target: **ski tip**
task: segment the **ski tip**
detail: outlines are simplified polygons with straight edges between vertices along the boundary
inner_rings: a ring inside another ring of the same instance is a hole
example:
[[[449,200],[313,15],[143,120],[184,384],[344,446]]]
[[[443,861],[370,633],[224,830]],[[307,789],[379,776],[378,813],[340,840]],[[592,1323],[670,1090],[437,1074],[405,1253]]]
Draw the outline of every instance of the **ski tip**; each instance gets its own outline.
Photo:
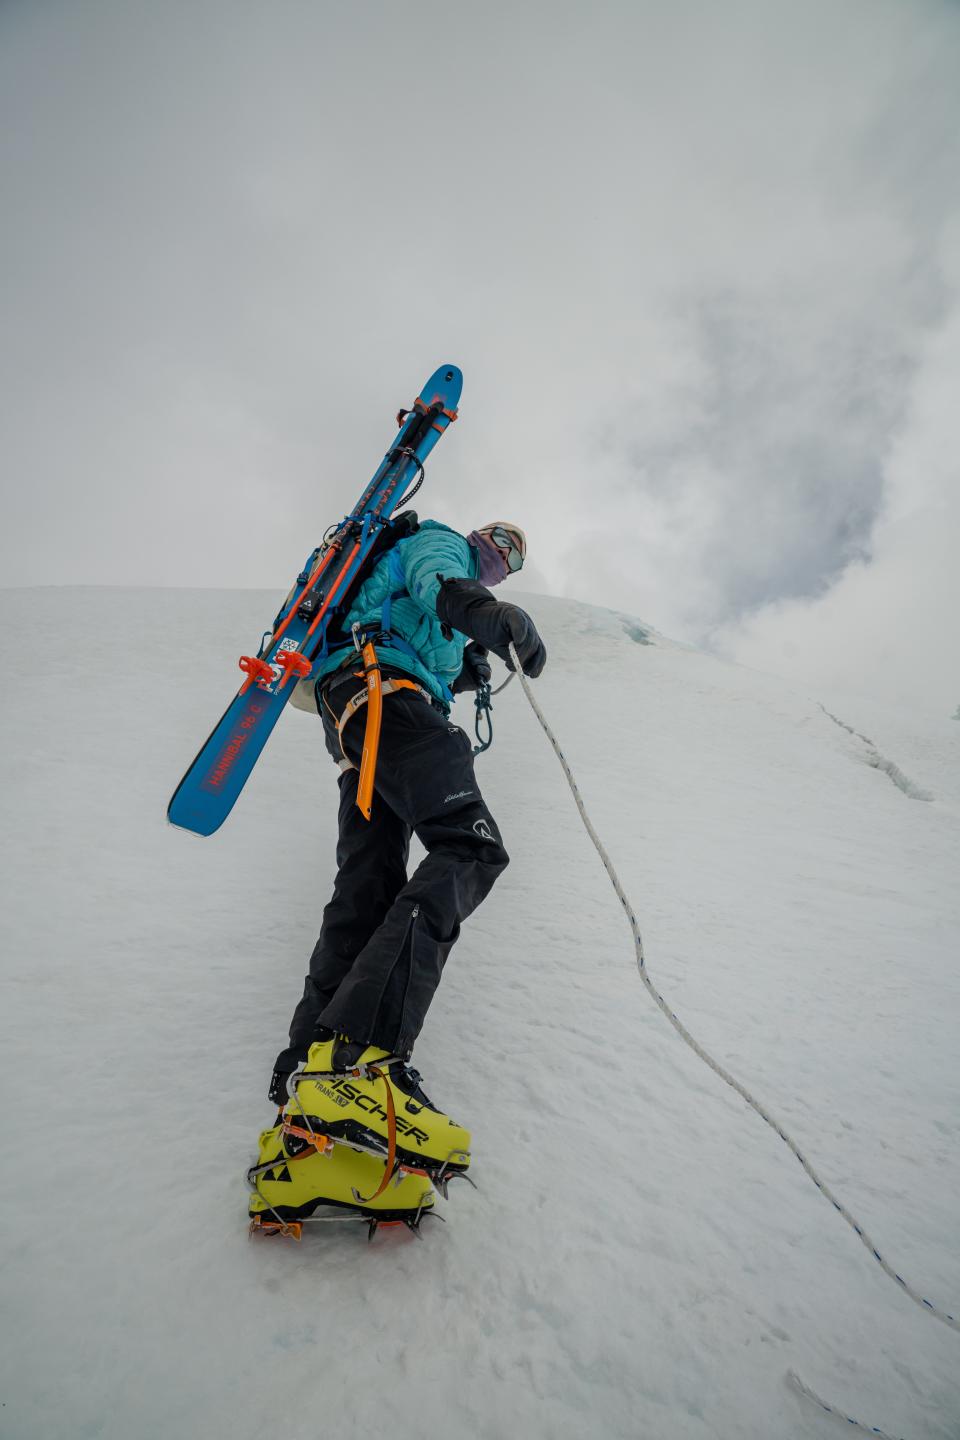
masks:
[[[447,364],[439,367],[426,382],[420,391],[420,398],[429,405],[439,400],[446,409],[455,410],[459,401],[463,385],[463,375],[458,366]]]

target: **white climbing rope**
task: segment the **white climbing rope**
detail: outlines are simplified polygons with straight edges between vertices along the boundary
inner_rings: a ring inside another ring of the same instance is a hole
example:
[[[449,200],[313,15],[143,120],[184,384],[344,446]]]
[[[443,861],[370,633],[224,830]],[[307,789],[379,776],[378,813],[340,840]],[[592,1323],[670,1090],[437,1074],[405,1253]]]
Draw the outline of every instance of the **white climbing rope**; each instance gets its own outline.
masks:
[[[866,1424],[825,1402],[812,1388],[807,1385],[795,1371],[789,1370],[786,1377],[789,1385],[801,1395],[811,1400],[826,1412],[865,1432],[882,1440],[898,1440],[898,1437],[891,1436],[887,1431]]]
[[[590,819],[569,765],[534,695],[529,681],[522,670],[516,650],[511,643],[510,654],[525,694],[560,763],[585,827],[599,855],[627,917],[633,935],[640,978],[654,1001],[686,1044],[770,1126],[793,1153],[811,1180],[852,1229],[883,1270],[919,1307],[955,1330],[960,1331],[960,1320],[940,1309],[911,1286],[885,1259],[869,1235],[818,1174],[796,1143],[775,1118],[731,1073],[704,1050],[672,1010],[654,985],[647,970],[641,935],[635,913],[609,857]],[[791,1384],[832,1413],[843,1413],[832,1410],[791,1371]],[[885,1434],[844,1415],[848,1422],[879,1436]]]

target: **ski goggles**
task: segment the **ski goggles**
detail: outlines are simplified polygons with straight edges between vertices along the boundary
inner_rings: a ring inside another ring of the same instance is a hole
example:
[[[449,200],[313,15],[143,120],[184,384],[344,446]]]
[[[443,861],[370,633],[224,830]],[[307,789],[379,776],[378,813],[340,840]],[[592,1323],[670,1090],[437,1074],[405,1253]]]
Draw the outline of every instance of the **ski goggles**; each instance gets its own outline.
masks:
[[[521,532],[517,532],[500,525],[495,525],[486,532],[497,547],[502,550],[507,552],[507,567],[509,572],[514,573],[520,570],[524,564],[526,546],[525,539]]]

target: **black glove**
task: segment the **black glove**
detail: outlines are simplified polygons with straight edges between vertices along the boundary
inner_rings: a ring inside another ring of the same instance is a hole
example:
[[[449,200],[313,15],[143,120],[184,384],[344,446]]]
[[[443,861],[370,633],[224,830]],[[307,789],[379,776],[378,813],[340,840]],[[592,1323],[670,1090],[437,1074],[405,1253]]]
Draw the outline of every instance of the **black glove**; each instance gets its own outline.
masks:
[[[496,600],[489,590],[477,581],[458,578],[442,579],[437,599],[437,613],[441,622],[462,633],[499,657],[513,670],[508,647],[511,643],[515,646],[524,673],[532,677],[539,676],[546,662],[546,650],[531,618],[517,606]]]
[[[492,677],[492,670],[488,660],[486,649],[471,640],[464,651],[462,671],[451,687],[453,694],[479,690],[484,684],[489,684]]]
[[[532,620],[527,613],[520,608],[511,604],[500,602],[500,608],[503,613],[503,622],[519,657],[522,670],[526,675],[534,678],[540,675],[546,663],[546,650]],[[515,669],[508,649],[505,647],[501,656],[511,671]]]

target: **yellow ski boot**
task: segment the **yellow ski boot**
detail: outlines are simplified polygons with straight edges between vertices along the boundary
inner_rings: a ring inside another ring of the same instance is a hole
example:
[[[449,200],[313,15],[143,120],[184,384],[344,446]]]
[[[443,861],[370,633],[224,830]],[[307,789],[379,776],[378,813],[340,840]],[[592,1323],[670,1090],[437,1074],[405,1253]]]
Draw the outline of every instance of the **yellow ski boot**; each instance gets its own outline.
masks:
[[[434,1193],[427,1177],[410,1175],[397,1168],[387,1171],[383,1157],[361,1152],[317,1134],[313,1135],[288,1121],[263,1132],[259,1139],[258,1161],[249,1171],[251,1233],[282,1234],[300,1239],[304,1222],[357,1219],[367,1221],[370,1239],[380,1225],[403,1224],[417,1233],[423,1218],[433,1211]]]
[[[470,1161],[470,1132],[453,1121],[430,1102],[420,1087],[420,1075],[398,1058],[381,1049],[338,1040],[313,1043],[304,1067],[289,1078],[290,1099],[283,1111],[286,1121],[303,1124],[330,1138],[345,1140],[385,1157],[390,1168],[396,1161],[404,1170],[427,1175],[444,1194],[448,1180],[465,1173]]]

